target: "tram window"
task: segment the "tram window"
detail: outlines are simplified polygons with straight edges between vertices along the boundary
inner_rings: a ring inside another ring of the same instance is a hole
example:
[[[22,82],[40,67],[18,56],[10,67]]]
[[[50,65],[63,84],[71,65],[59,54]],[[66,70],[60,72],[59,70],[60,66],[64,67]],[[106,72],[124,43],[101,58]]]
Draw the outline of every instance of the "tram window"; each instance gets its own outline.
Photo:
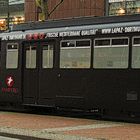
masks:
[[[44,45],[43,48],[43,56],[42,57],[43,61],[42,59],[43,65],[42,63],[43,68],[52,68],[53,66],[53,45]]]
[[[88,40],[84,40],[80,41],[76,41],[76,45],[77,47],[81,47],[90,46],[90,41]]]
[[[132,52],[132,68],[140,68],[140,37],[137,37],[133,38]]]
[[[128,59],[129,51],[128,38],[117,39],[113,38],[109,40],[113,43],[108,46],[96,46],[96,42],[95,44],[94,53],[94,60],[93,64],[94,68],[111,68],[109,69],[116,68],[127,68],[128,66]],[[122,41],[120,41],[121,43],[118,43],[116,42],[120,40]],[[96,39],[95,41],[97,41]]]
[[[18,68],[18,44],[8,44],[7,46],[6,61],[6,68],[9,69],[14,69]]]
[[[140,45],[140,37],[138,38],[133,38],[133,45]]]
[[[75,41],[65,41],[61,43],[61,47],[75,47]]]
[[[112,45],[128,45],[128,38],[122,38],[124,39],[119,38],[117,39],[112,39]]]
[[[31,69],[36,68],[36,46],[28,46],[26,49],[26,68]]]
[[[109,46],[110,44],[110,39],[99,39],[95,40],[95,46]]]
[[[61,42],[60,57],[60,68],[89,68],[90,66],[91,49],[91,41],[89,40],[72,40],[72,42],[76,42],[75,47],[72,47],[64,46],[64,42],[70,42],[68,41]],[[79,46],[76,46],[77,45]]]

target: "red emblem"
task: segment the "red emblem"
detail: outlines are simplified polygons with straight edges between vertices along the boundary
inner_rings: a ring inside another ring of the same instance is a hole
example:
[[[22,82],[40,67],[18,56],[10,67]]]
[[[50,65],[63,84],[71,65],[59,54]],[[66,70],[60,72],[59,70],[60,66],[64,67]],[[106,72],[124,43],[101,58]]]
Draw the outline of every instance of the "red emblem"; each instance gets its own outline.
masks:
[[[14,80],[12,76],[8,76],[6,79],[6,83],[8,87],[12,87],[14,83]]]

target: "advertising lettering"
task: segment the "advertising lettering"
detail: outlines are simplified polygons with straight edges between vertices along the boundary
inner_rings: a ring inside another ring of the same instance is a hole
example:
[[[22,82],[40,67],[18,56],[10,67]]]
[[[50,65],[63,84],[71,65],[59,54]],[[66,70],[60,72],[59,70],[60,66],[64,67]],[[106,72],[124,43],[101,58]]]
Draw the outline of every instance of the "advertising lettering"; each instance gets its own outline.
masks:
[[[28,34],[24,35],[26,34],[16,35],[10,35],[2,36],[2,40],[8,40],[21,39],[34,40],[50,38],[67,37],[86,36],[100,34],[112,34],[125,33],[136,32],[140,32],[140,26],[130,26],[126,27],[120,27],[108,28],[98,29],[94,29],[80,30],[67,31],[53,32],[40,33]]]

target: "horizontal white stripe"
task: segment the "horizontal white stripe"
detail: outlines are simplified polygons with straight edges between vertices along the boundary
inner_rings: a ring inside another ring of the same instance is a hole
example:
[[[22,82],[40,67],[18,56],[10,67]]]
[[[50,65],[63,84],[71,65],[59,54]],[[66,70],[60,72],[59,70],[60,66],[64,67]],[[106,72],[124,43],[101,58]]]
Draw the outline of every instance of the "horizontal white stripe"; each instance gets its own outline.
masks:
[[[19,140],[21,139],[12,138],[1,136],[0,135],[0,140]]]
[[[82,130],[87,129],[85,130],[90,129],[105,128],[114,127],[119,126],[123,126],[120,124],[93,124],[91,125],[83,125],[71,127],[64,127],[54,128],[44,129],[45,132],[53,132],[68,131],[78,130]]]

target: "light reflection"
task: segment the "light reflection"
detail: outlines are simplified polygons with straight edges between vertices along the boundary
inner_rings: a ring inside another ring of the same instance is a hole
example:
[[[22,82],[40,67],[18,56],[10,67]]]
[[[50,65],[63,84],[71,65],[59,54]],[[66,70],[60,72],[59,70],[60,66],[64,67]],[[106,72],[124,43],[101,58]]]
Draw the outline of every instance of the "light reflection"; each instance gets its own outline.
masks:
[[[118,14],[120,15],[124,15],[125,13],[125,9],[121,8],[118,10]]]

